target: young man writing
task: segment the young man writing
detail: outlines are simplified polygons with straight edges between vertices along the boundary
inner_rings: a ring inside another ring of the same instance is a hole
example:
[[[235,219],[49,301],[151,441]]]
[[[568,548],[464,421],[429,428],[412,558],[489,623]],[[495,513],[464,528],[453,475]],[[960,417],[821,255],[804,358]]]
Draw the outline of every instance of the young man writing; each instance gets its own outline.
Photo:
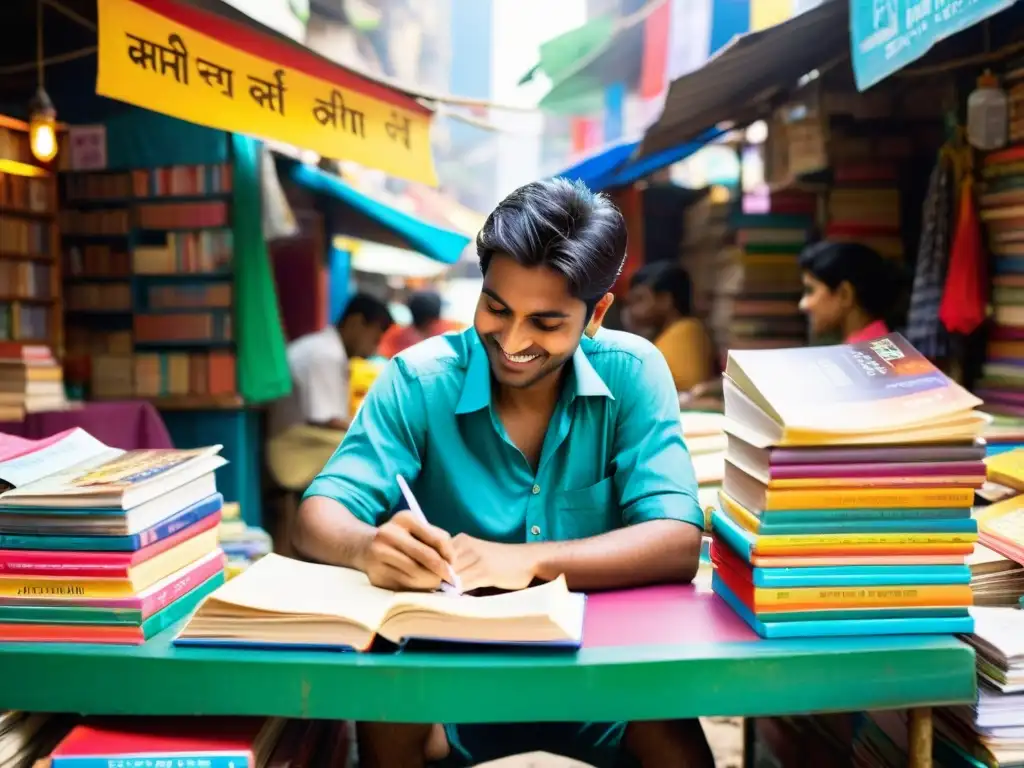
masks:
[[[362,569],[374,584],[391,589],[435,589],[453,567],[466,590],[481,588],[517,589],[564,574],[571,589],[584,591],[692,579],[697,568],[703,514],[697,502],[693,469],[681,436],[677,395],[665,361],[652,345],[634,336],[600,330],[591,339],[583,330],[598,324],[612,301],[608,291],[618,275],[625,255],[626,233],[622,216],[605,198],[557,178],[527,185],[504,200],[489,217],[476,242],[485,279],[472,330],[425,341],[396,357],[374,385],[341,446],[309,488],[300,511],[296,548],[315,560]],[[624,750],[646,768],[714,765],[698,722],[562,723],[457,726],[360,723],[359,742],[364,766],[413,768],[437,759],[461,766],[533,749],[557,752],[597,765],[612,765]],[[407,511],[391,515],[399,499],[396,475],[409,479],[428,519],[425,525]]]

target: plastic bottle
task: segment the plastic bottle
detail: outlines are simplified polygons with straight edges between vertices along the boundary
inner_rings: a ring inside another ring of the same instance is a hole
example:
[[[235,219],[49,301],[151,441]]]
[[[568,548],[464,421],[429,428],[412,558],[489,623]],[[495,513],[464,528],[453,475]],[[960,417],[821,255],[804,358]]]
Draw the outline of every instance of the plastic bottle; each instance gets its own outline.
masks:
[[[987,70],[977,79],[977,88],[970,95],[967,102],[967,139],[972,146],[980,150],[988,151],[998,149],[1005,146],[1008,140],[1008,97],[994,74]]]

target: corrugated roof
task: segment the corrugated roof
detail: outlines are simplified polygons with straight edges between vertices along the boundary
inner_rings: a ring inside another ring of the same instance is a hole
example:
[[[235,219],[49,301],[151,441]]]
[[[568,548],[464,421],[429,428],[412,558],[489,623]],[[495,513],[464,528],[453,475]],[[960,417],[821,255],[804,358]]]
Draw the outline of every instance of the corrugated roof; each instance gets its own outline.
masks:
[[[737,38],[701,68],[672,82],[661,117],[646,133],[638,156],[645,157],[691,140],[722,121],[751,119],[757,102],[778,90],[795,85],[799,78],[849,50],[848,0],[827,0],[823,4],[776,26]]]

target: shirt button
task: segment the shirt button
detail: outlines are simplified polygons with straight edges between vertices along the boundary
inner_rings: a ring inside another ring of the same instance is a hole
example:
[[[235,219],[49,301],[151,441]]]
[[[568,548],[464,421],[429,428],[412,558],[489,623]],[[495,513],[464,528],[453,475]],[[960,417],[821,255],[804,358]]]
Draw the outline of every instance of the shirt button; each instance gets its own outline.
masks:
[[[536,495],[539,494],[541,489],[539,485],[534,485],[532,488],[532,494]]]
[[[530,531],[533,536],[539,536],[541,532],[541,530],[539,526],[535,525],[531,527]]]

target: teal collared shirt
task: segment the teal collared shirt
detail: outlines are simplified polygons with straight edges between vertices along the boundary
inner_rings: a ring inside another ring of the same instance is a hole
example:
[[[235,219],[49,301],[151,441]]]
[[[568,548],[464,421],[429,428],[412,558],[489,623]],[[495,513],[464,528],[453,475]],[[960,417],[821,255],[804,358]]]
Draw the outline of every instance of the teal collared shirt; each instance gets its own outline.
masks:
[[[429,521],[454,535],[461,533],[496,542],[515,543],[579,539],[651,520],[674,519],[704,527],[693,466],[682,437],[677,393],[664,357],[647,341],[629,334],[602,330],[593,338],[584,337],[572,360],[569,374],[545,436],[536,473],[509,438],[492,405],[488,355],[474,329],[429,339],[396,356],[373,384],[341,445],[304,494],[336,499],[361,520],[374,525],[384,522],[401,500],[396,475],[407,478]]]

